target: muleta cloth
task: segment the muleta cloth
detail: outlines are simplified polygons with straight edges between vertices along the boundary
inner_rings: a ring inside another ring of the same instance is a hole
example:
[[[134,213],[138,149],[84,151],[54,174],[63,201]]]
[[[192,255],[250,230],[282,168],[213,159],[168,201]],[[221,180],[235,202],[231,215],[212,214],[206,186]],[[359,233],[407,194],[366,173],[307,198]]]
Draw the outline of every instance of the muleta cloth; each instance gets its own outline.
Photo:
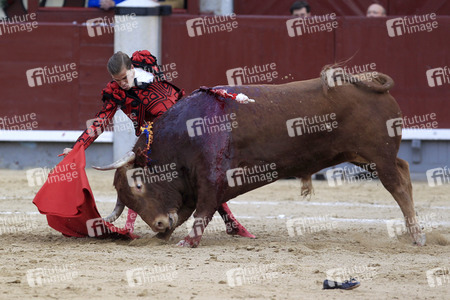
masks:
[[[107,222],[103,221],[97,209],[93,195],[85,171],[85,150],[82,144],[78,144],[50,173],[45,183],[38,192],[33,201],[40,213],[46,215],[49,226],[54,229],[69,237],[80,237],[113,238],[134,239],[139,237],[132,233],[132,229],[128,228],[121,229]]]

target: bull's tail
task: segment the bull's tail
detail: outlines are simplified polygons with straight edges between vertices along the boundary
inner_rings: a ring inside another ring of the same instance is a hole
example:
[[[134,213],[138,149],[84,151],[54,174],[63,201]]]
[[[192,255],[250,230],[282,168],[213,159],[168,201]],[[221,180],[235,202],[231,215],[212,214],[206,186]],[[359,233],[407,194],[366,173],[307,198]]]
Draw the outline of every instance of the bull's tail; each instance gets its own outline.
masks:
[[[379,93],[383,93],[387,92],[394,86],[394,82],[392,78],[386,74],[375,72],[371,72],[356,74],[349,74],[342,68],[342,64],[336,64],[332,65],[328,65],[323,68],[321,72],[321,77],[323,85],[328,89],[333,88],[340,85],[347,84],[353,84],[358,87],[374,92]]]

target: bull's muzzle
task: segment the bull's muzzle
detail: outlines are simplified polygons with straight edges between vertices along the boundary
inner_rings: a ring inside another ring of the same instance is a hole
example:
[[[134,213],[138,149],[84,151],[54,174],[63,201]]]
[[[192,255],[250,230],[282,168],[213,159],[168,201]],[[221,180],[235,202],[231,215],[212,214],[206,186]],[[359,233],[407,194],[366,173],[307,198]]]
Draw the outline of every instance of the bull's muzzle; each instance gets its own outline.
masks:
[[[159,216],[155,218],[155,220],[153,224],[153,229],[158,232],[166,232],[167,230],[171,230],[175,228],[177,224],[178,220],[178,215],[175,213],[170,213],[166,215],[159,215]]]

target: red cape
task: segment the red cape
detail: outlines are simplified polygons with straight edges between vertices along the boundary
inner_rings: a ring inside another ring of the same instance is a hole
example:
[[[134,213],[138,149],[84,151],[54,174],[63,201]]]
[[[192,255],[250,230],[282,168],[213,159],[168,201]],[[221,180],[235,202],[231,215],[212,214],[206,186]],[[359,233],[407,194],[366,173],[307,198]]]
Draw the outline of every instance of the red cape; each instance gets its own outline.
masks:
[[[35,196],[33,202],[37,207],[40,213],[46,215],[49,226],[66,236],[77,237],[85,237],[87,236],[101,238],[128,238],[133,239],[139,237],[132,233],[127,229],[120,229],[109,223],[103,221],[97,209],[95,202],[85,171],[85,154],[84,147],[80,144],[73,149],[50,173],[47,180]]]

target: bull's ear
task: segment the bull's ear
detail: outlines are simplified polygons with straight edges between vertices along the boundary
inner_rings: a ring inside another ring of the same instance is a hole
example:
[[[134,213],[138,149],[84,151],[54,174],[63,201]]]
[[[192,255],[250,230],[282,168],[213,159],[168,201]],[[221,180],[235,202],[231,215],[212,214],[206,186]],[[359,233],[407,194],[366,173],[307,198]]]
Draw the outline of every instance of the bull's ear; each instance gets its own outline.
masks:
[[[146,151],[140,148],[139,147],[136,151],[136,155],[134,165],[136,166],[134,167],[139,167],[143,168],[147,166],[147,160],[148,160]]]

